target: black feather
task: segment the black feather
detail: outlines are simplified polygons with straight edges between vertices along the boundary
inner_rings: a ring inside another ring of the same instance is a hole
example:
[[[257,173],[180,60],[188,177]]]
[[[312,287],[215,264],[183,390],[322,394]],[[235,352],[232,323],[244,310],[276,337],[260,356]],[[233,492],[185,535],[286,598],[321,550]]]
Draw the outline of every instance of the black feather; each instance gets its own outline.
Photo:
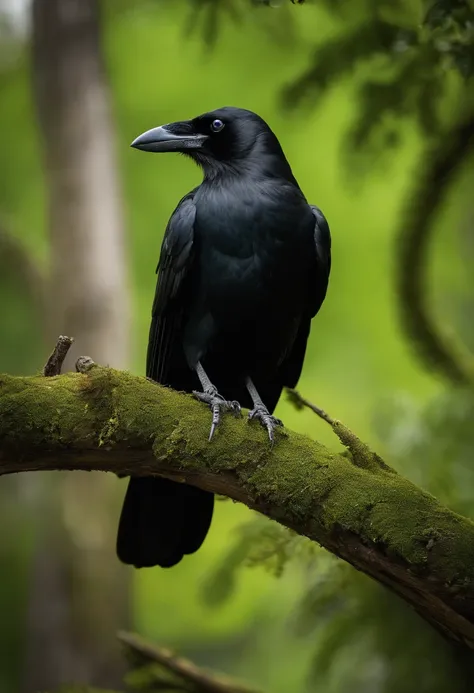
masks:
[[[147,355],[147,375],[158,382],[188,392],[200,387],[195,371],[198,361],[222,396],[249,408],[253,405],[244,382],[249,376],[270,413],[274,411],[284,386],[295,387],[302,369],[311,322],[325,300],[331,265],[331,241],[328,223],[319,208],[308,204],[274,133],[258,115],[242,109],[222,108],[194,119],[148,131],[134,142],[134,146],[152,151],[181,151],[196,160],[204,170],[204,181],[180,201],[168,224],[162,244]],[[139,567],[158,565],[168,568],[199,548],[208,532],[213,512],[213,494],[162,478],[131,478],[119,525],[117,551],[121,560]]]

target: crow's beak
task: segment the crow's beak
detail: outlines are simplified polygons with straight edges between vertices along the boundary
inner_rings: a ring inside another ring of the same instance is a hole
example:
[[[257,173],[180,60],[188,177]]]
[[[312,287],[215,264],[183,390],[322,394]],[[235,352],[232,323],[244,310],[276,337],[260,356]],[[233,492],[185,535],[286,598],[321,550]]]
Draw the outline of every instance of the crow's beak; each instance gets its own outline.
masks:
[[[157,152],[184,152],[191,149],[200,149],[204,143],[208,138],[204,135],[195,132],[191,123],[187,121],[183,122],[173,123],[151,129],[140,135],[131,143],[131,147],[144,151]]]

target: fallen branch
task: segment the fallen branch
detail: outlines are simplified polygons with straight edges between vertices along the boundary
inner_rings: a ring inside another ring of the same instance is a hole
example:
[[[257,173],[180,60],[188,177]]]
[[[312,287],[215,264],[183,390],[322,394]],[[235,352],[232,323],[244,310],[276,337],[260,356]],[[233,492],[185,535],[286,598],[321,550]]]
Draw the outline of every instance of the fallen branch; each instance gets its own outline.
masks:
[[[260,426],[226,416],[212,443],[208,444],[209,410],[190,397],[131,374],[97,366],[89,359],[82,359],[76,366],[85,373],[71,373],[51,378],[0,376],[0,475],[24,471],[45,470],[100,470],[122,475],[158,475],[191,484],[241,502],[318,543],[394,591],[447,636],[474,649],[474,524],[441,505],[437,500],[394,472],[350,432],[338,422],[333,422],[351,451],[350,455],[336,454],[309,438],[284,430],[272,450]]]
[[[173,690],[181,690],[190,693],[258,693],[256,689],[252,689],[226,676],[210,672],[200,668],[191,661],[177,655],[170,650],[150,643],[134,633],[120,632],[118,636],[120,641],[125,645],[127,652],[133,661],[134,665],[146,665],[152,663],[157,664],[165,673],[165,679],[158,672],[153,676],[155,684],[160,684],[160,691],[169,680],[168,673],[172,675]]]

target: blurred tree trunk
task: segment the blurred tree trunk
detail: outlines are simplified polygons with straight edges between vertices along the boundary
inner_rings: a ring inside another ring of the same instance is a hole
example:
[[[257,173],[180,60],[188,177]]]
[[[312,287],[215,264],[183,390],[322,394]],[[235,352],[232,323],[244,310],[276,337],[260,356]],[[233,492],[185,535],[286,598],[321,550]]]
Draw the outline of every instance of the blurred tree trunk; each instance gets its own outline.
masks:
[[[91,354],[101,362],[121,368],[128,364],[129,309],[126,276],[123,220],[114,149],[114,126],[100,40],[99,0],[32,0],[32,83],[43,150],[50,234],[50,279],[46,294],[46,326],[53,346],[59,333],[76,338],[65,369],[81,354]],[[36,510],[40,518],[38,543],[32,570],[27,625],[26,653],[22,690],[26,693],[53,688],[65,682],[87,683],[113,687],[119,684],[123,673],[122,658],[114,637],[116,629],[126,627],[129,617],[127,573],[115,556],[115,536],[118,511],[114,480],[101,475],[79,473],[71,476],[50,475],[37,495]]]
[[[98,0],[33,0],[33,78],[38,119],[44,143],[44,157],[49,199],[49,225],[51,237],[51,272],[50,305],[55,308],[50,313],[51,338],[53,346],[59,329],[75,338],[69,363],[73,363],[78,355],[93,353],[96,361],[120,367],[127,363],[128,353],[129,316],[125,269],[122,213],[114,148],[114,128],[109,103],[109,92],[100,48]]]

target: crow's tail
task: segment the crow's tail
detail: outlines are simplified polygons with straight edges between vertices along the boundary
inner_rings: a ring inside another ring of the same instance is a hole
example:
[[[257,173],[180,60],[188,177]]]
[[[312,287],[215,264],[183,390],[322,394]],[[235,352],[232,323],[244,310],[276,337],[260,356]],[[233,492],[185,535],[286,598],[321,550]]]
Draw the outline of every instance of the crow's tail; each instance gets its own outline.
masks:
[[[198,488],[159,477],[131,477],[125,497],[119,524],[117,540],[117,555],[122,562],[133,565],[137,568],[158,566],[171,567],[177,564],[185,554],[191,554],[199,549],[208,533],[213,513],[214,495]]]

